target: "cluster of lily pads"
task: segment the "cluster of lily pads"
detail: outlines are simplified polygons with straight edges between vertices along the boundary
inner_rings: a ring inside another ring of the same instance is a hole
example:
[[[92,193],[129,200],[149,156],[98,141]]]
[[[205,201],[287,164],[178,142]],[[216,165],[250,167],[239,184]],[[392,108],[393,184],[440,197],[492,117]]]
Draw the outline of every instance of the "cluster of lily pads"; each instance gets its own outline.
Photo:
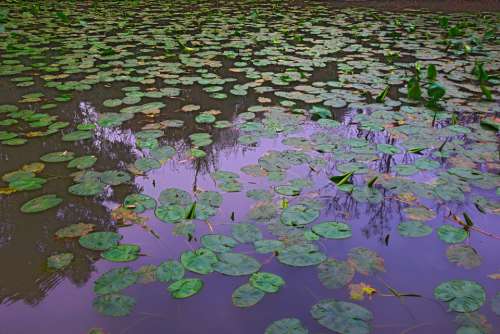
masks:
[[[373,10],[346,9],[334,11],[317,3],[306,9],[274,3],[265,4],[245,3],[238,7],[227,4],[212,11],[206,2],[193,9],[189,4],[148,1],[142,3],[122,3],[110,14],[108,4],[96,2],[87,9],[72,3],[55,12],[43,5],[0,7],[0,76],[22,92],[19,100],[0,105],[0,148],[24,145],[39,138],[58,134],[68,150],[43,153],[39,160],[2,175],[1,196],[16,196],[15,192],[41,190],[52,176],[44,176],[45,164],[66,163],[74,183],[67,189],[71,195],[107,197],[106,189],[135,181],[133,177],[163,168],[168,160],[206,160],[215,133],[230,128],[239,132],[238,144],[252,150],[268,140],[278,140],[285,149],[275,148],[237,171],[214,170],[210,175],[219,190],[190,192],[175,188],[163,188],[157,200],[145,193],[130,193],[113,213],[113,219],[147,226],[143,214],[149,210],[162,222],[174,225],[174,234],[193,240],[197,221],[207,221],[217,214],[226,193],[246,191],[246,196],[256,202],[242,222],[231,222],[230,235],[212,233],[201,236],[199,248],[184,251],[179,258],[138,268],[116,267],[102,274],[94,283],[94,309],[107,316],[128,316],[137,302],[121,291],[135,284],[163,282],[173,298],[190,298],[203,289],[202,276],[215,272],[230,276],[248,276],[248,281],[233,292],[232,301],[236,307],[252,307],[270,293],[279,293],[287,279],[262,270],[262,264],[255,257],[235,251],[236,246],[250,243],[257,254],[271,253],[280,264],[293,267],[317,267],[318,279],[328,289],[350,288],[353,301],[374,293],[373,288],[351,283],[356,275],[373,276],[385,272],[384,260],[375,252],[365,247],[352,247],[344,260],[327,257],[319,243],[351,238],[354,230],[347,219],[323,219],[325,202],[348,198],[363,206],[395,200],[403,204],[403,220],[395,227],[402,238],[422,238],[433,234],[436,212],[427,202],[447,208],[449,220],[435,228],[438,238],[449,245],[445,253],[449,261],[467,270],[481,265],[481,257],[467,241],[471,234],[490,238],[462,208],[470,202],[481,214],[500,214],[498,163],[498,63],[495,40],[498,15],[406,13],[385,15]],[[491,298],[478,282],[457,278],[437,285],[433,295],[457,313],[458,333],[487,334],[490,330],[484,317],[477,312],[490,297],[494,312],[499,315],[500,293]],[[70,146],[94,140],[99,132],[111,128],[139,128],[132,133],[140,156],[122,170],[95,170],[99,154],[76,156]],[[97,231],[93,224],[75,223],[55,232],[56,239],[78,239],[79,246],[99,253],[103,259],[113,262],[131,262],[140,258],[140,245],[120,243],[122,236],[116,231]],[[373,313],[359,304],[329,298],[318,301],[309,312],[323,326],[337,333],[370,333]],[[72,102],[77,94],[87,94],[120,84],[119,96],[108,96],[95,107],[100,112],[96,121],[77,124],[61,120],[57,110]],[[191,92],[198,91],[211,103],[251,101],[251,105],[224,120],[220,110],[190,101]],[[62,193],[37,196],[19,207],[23,213],[37,213],[57,207],[66,197]],[[285,318],[268,325],[265,334],[309,333],[298,318]],[[180,152],[164,139],[169,132],[195,122],[195,130],[186,133],[187,151]],[[64,252],[49,256],[47,266],[52,270],[65,270],[78,254]],[[272,184],[269,189],[255,188],[260,182]],[[409,296],[390,288],[395,297]]]

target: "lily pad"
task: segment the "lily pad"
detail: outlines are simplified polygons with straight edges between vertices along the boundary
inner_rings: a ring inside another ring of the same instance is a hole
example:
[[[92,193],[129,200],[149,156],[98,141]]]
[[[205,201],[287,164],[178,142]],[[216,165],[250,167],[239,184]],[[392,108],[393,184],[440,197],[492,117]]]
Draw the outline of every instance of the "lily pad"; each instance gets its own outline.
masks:
[[[140,248],[138,245],[130,244],[123,244],[112,247],[100,255],[105,259],[109,261],[116,262],[128,262],[136,260],[139,256]]]
[[[214,270],[220,273],[231,276],[240,276],[249,275],[256,272],[260,269],[261,265],[258,261],[251,257],[247,255],[238,253],[222,253],[218,255],[218,262],[213,265]]]
[[[116,246],[122,238],[122,236],[115,232],[94,232],[83,236],[79,238],[79,243],[81,246],[91,250],[104,251]]]
[[[133,270],[127,267],[120,268],[115,268],[110,270],[106,272],[102,275],[95,281],[94,288],[94,292],[99,295],[106,295],[106,294],[118,292],[136,283],[138,276]]]
[[[312,227],[312,231],[318,235],[330,239],[343,239],[351,237],[352,235],[351,227],[348,224],[332,221],[326,222],[318,224]]]
[[[244,308],[253,306],[259,302],[265,296],[265,292],[261,290],[256,288],[249,284],[244,284],[235,290],[232,295],[232,299],[233,305],[238,306],[236,307]]]
[[[373,314],[367,309],[359,305],[350,302],[338,301],[334,299],[327,299],[321,301],[313,306],[311,310],[312,317],[318,321],[323,326],[335,332],[342,334],[368,334],[370,331],[369,321],[373,320]]]
[[[33,199],[25,203],[21,207],[21,212],[26,213],[36,213],[44,211],[55,207],[62,203],[63,199],[58,197],[54,194],[49,194],[47,195],[43,195],[39,197]]]
[[[355,269],[353,265],[348,262],[340,261],[333,259],[327,259],[318,266],[318,277],[321,282],[325,286],[330,289],[335,289],[340,288],[345,286],[351,282],[353,278],[355,273]]]
[[[267,327],[264,334],[309,334],[309,332],[301,323],[299,319],[293,318],[285,318],[280,320],[274,321],[271,325]]]
[[[263,272],[253,273],[250,278],[249,282],[252,286],[261,290],[267,293],[274,293],[278,292],[285,283],[285,281],[281,277],[277,275],[272,273]]]
[[[458,312],[472,312],[477,310],[484,304],[486,297],[483,287],[474,281],[462,280],[452,280],[440,284],[435,288],[434,293],[435,298],[440,301],[447,302],[450,310]]]
[[[203,285],[203,281],[201,279],[185,278],[187,279],[182,279],[175,282],[171,284],[168,288],[168,290],[173,298],[180,299],[188,298],[196,294],[202,289]]]
[[[158,281],[163,282],[168,282],[177,281],[183,278],[185,273],[184,267],[178,261],[170,260],[162,263],[157,267],[156,272],[156,276]]]
[[[109,294],[96,297],[93,302],[93,307],[100,313],[107,316],[120,317],[129,315],[132,311],[136,303],[134,298],[127,296],[119,294]]]

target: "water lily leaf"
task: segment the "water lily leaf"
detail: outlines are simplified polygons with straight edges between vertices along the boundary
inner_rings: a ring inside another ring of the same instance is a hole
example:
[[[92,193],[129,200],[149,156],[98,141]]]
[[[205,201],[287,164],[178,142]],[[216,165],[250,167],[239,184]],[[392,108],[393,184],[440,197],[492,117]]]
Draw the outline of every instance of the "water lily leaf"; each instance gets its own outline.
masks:
[[[257,253],[265,254],[266,253],[276,252],[282,249],[284,246],[283,242],[278,240],[266,239],[268,240],[258,240],[254,242],[254,246]]]
[[[440,226],[437,230],[439,238],[443,241],[450,244],[463,242],[467,237],[468,233],[462,228],[455,227],[448,224],[445,224]]]
[[[188,209],[179,205],[163,205],[158,207],[155,212],[156,217],[165,222],[170,223],[177,223],[185,219],[187,214]]]
[[[152,158],[163,163],[167,161],[173,157],[176,153],[176,149],[170,146],[166,145],[164,146],[157,147],[151,150],[150,153]]]
[[[76,168],[81,170],[86,169],[91,167],[96,163],[97,159],[98,158],[92,155],[88,155],[86,156],[82,156],[74,159],[69,162],[67,166],[69,168]]]
[[[86,235],[93,231],[95,228],[95,224],[78,223],[77,224],[73,224],[66,227],[60,229],[55,233],[55,237],[60,239],[65,238],[78,238],[82,236]]]
[[[300,188],[294,186],[288,185],[281,185],[283,186],[279,186],[275,187],[276,194],[277,193],[282,195],[291,196],[297,196],[300,194],[301,190]]]
[[[69,151],[63,151],[59,152],[54,152],[46,154],[40,157],[40,160],[44,162],[52,163],[63,162],[69,161],[74,159],[74,153]]]
[[[208,274],[214,271],[214,266],[218,261],[217,257],[211,250],[204,248],[200,248],[193,251],[187,251],[181,254],[181,262],[184,267],[188,270],[200,274]]]
[[[151,197],[147,195],[141,194],[130,194],[124,199],[123,206],[128,209],[135,211],[133,212],[141,213],[149,209],[154,209],[156,206],[156,201]]]
[[[123,267],[121,268],[115,268],[110,270],[106,272],[97,279],[94,284],[94,292],[99,295],[104,295],[112,293],[118,292],[136,283],[138,276],[133,270],[127,267]]]
[[[491,307],[493,311],[496,315],[500,316],[500,292],[497,292],[493,298],[491,302]]]
[[[353,265],[349,262],[344,261],[340,261],[333,259],[327,259],[318,266],[318,276],[319,280],[323,283],[323,285],[330,289],[335,289],[343,287],[350,283],[353,278],[355,273],[355,269]]]
[[[112,247],[100,255],[105,259],[109,261],[116,262],[128,262],[136,260],[139,256],[140,248],[138,245],[130,244],[123,244]]]
[[[171,284],[168,288],[168,290],[173,298],[180,299],[188,298],[196,294],[202,289],[203,285],[203,281],[201,279],[185,278],[187,279],[182,279],[175,282]]]
[[[104,251],[109,249],[117,245],[122,238],[122,236],[115,232],[94,232],[83,236],[79,238],[79,243],[81,246],[91,250]]]
[[[407,221],[409,222],[404,222],[399,224],[398,227],[398,231],[401,236],[414,238],[427,236],[428,235],[432,233],[432,227],[429,226],[421,222],[417,221]]]
[[[467,269],[471,269],[476,267],[481,264],[481,258],[474,248],[467,245],[461,244],[454,245],[450,245],[446,252],[447,257],[450,262],[454,263],[458,266],[463,267]]]
[[[248,255],[236,253],[222,253],[218,255],[218,262],[213,265],[214,270],[220,273],[231,276],[242,276],[251,274],[256,272],[260,269],[261,265],[258,261]]]
[[[484,304],[486,297],[483,287],[474,281],[462,280],[452,280],[440,284],[435,288],[434,293],[435,298],[440,301],[447,302],[450,310],[458,312],[472,312],[477,310]]]
[[[308,207],[304,205],[298,204],[300,205],[295,205],[284,209],[281,215],[281,222],[286,225],[299,226],[308,224],[312,222],[319,217],[320,212],[317,209]]]
[[[154,169],[158,169],[161,167],[161,163],[157,160],[149,158],[143,158],[136,160],[134,163],[134,167],[138,170],[142,172],[147,172]]]
[[[260,221],[268,221],[272,219],[276,214],[277,210],[276,206],[272,203],[268,202],[260,202],[255,205],[252,208],[248,214],[248,217],[253,220]]]
[[[168,282],[177,281],[183,278],[185,273],[184,267],[177,261],[173,260],[169,260],[162,263],[157,267],[156,272],[156,276],[159,282]]]
[[[21,207],[21,212],[26,213],[36,213],[44,211],[55,207],[62,203],[63,199],[58,197],[54,194],[49,194],[47,195],[43,195],[39,197],[33,199],[25,203]]]
[[[403,210],[407,217],[412,220],[421,221],[427,221],[433,219],[436,215],[432,210],[422,206],[418,207],[412,207],[406,208]]]
[[[317,265],[322,262],[326,259],[326,255],[319,251],[317,246],[313,244],[299,244],[297,245],[292,245],[285,248],[279,252],[278,259],[281,263],[291,266],[298,267],[303,267],[308,266]]]
[[[177,205],[185,207],[191,206],[193,202],[190,194],[183,190],[175,188],[168,188],[163,190],[160,194],[159,198],[159,202],[163,205]]]
[[[83,130],[77,130],[66,134],[62,136],[62,140],[65,141],[76,141],[89,139],[91,138],[93,134],[91,131]]]
[[[261,290],[256,288],[249,284],[244,284],[235,290],[232,295],[232,301],[235,306],[242,308],[254,306],[256,304],[265,296],[265,292]]]
[[[46,182],[46,180],[42,178],[36,177],[31,177],[27,178],[20,178],[15,180],[11,182],[9,182],[9,187],[17,191],[27,191],[32,190],[41,189]]]
[[[254,225],[250,224],[245,224],[241,223],[232,225],[232,235],[238,242],[243,243],[248,243],[257,241],[262,239],[262,234],[258,227]]]
[[[271,325],[267,327],[264,334],[309,334],[309,332],[301,323],[299,319],[293,318],[285,318],[280,320],[274,321]]]
[[[138,276],[138,278],[137,283],[142,284],[147,284],[155,282],[157,279],[156,274],[157,266],[150,264],[148,265],[144,265],[139,268],[136,272]]]
[[[372,313],[367,309],[361,306],[349,302],[339,301],[332,299],[327,299],[321,301],[313,306],[311,310],[311,315],[323,326],[335,332],[343,334],[368,334],[370,331],[369,321],[373,319]]]
[[[353,265],[356,271],[364,275],[372,275],[378,272],[385,272],[384,264],[384,260],[375,252],[363,247],[358,247],[350,250],[348,254],[348,258],[349,262]]]
[[[222,253],[229,252],[239,243],[232,238],[224,235],[216,234],[208,234],[201,237],[201,242],[204,247],[216,252]]]
[[[328,222],[324,222],[316,225],[312,227],[312,231],[318,235],[330,239],[343,239],[348,238],[352,236],[352,231],[350,226],[346,224],[333,221]]]
[[[92,196],[100,194],[104,192],[106,186],[105,184],[98,181],[88,180],[90,181],[86,181],[79,183],[77,183],[69,187],[68,190],[71,194],[79,196]]]
[[[103,183],[114,186],[127,182],[131,180],[131,176],[126,172],[124,171],[112,170],[111,170],[103,172],[100,176],[100,179]]]
[[[107,316],[118,317],[129,315],[134,307],[136,303],[134,298],[127,296],[119,294],[109,294],[96,297],[93,302],[93,307],[100,313]]]
[[[221,195],[217,192],[213,191],[204,191],[197,196],[197,203],[201,205],[212,206],[210,207],[218,208],[222,203],[223,199]]]
[[[274,293],[278,292],[285,283],[285,282],[281,277],[277,275],[272,273],[263,272],[253,273],[250,278],[249,282],[252,286],[261,290],[267,293]]]
[[[47,267],[50,269],[58,270],[62,269],[66,267],[73,261],[74,257],[75,256],[71,253],[62,253],[54,255],[53,255],[47,258]]]

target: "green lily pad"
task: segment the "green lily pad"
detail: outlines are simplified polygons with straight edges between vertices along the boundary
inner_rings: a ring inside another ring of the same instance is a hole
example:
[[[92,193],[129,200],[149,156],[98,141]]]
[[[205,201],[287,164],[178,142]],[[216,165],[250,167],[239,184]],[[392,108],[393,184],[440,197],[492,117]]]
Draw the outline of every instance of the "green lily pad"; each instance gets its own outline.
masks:
[[[115,170],[104,171],[100,176],[100,179],[103,183],[114,186],[127,182],[131,180],[131,177],[127,172]]]
[[[181,262],[184,267],[188,270],[200,274],[208,274],[214,271],[214,266],[218,261],[217,257],[210,249],[200,248],[193,251],[187,251],[181,254]]]
[[[312,317],[318,321],[323,326],[335,332],[343,334],[368,334],[370,331],[370,326],[368,322],[373,319],[373,314],[367,309],[359,305],[349,302],[339,301],[332,299],[327,299],[321,301],[313,306],[311,310]]]
[[[63,151],[59,152],[54,152],[46,154],[40,157],[40,161],[51,163],[66,162],[74,159],[74,153],[69,151]]]
[[[104,251],[116,246],[122,238],[122,236],[115,232],[94,232],[83,236],[79,238],[79,243],[81,246],[91,250]]]
[[[139,256],[140,248],[138,245],[130,244],[123,244],[112,247],[100,255],[105,259],[109,261],[116,262],[128,262],[136,260]]]
[[[50,256],[47,260],[47,265],[49,269],[59,270],[64,268],[68,266],[73,260],[75,256],[71,253],[61,253],[54,255]]]
[[[154,209],[156,206],[156,201],[151,197],[147,195],[141,194],[130,194],[125,198],[123,203],[124,207],[138,213],[141,213],[149,209]]]
[[[293,318],[285,318],[273,322],[270,326],[267,327],[264,334],[309,334],[309,332],[301,323],[299,319]]]
[[[446,255],[449,261],[456,264],[458,266],[462,267],[466,269],[471,269],[477,267],[481,264],[481,258],[474,248],[470,246],[462,244],[457,244],[453,245],[450,245],[446,251]]]
[[[263,272],[253,273],[250,278],[249,282],[252,286],[261,290],[267,293],[274,293],[278,292],[285,283],[285,281],[281,277],[277,275],[272,273]]]
[[[240,276],[249,275],[256,272],[260,269],[261,265],[258,261],[248,255],[236,253],[222,253],[218,255],[218,262],[213,265],[214,270],[220,273],[231,276]]]
[[[134,298],[127,296],[119,294],[109,294],[96,297],[93,302],[93,307],[100,313],[107,316],[120,317],[129,315],[132,311],[136,303]]]
[[[326,222],[318,224],[312,227],[312,231],[318,235],[330,239],[343,239],[348,238],[352,236],[352,231],[350,226],[346,224],[333,221],[329,221],[331,222]]]
[[[91,167],[96,163],[97,159],[98,158],[92,155],[88,155],[86,156],[82,156],[74,159],[69,162],[67,166],[69,168],[76,168],[81,170],[86,169]]]
[[[168,290],[173,298],[180,299],[187,298],[192,296],[199,292],[203,286],[203,281],[200,279],[185,278],[187,279],[182,279],[175,282],[171,284],[168,288]]]
[[[232,225],[232,235],[238,242],[243,243],[249,243],[257,241],[262,239],[262,234],[258,227],[251,224],[241,223]]]
[[[202,245],[206,248],[212,250],[210,251],[222,253],[229,252],[239,243],[232,238],[224,235],[216,234],[208,234],[201,237],[201,241]]]
[[[427,236],[428,235],[432,233],[432,228],[424,223],[417,221],[407,221],[409,222],[404,222],[399,224],[398,227],[398,231],[401,236],[414,238]]]
[[[437,230],[438,235],[441,240],[447,243],[453,244],[456,243],[461,243],[467,238],[468,234],[463,228],[460,228],[456,227],[446,224],[440,226]]]
[[[298,204],[300,205],[295,205],[284,209],[281,215],[281,222],[286,225],[298,226],[303,225],[309,224],[319,217],[320,212],[317,209],[308,207],[304,205]]]
[[[356,271],[364,275],[372,275],[378,272],[385,272],[384,264],[384,260],[375,252],[363,247],[358,247],[350,250],[348,254],[348,258],[349,262],[353,265]]]
[[[110,270],[106,272],[97,279],[94,284],[94,292],[99,295],[104,295],[112,293],[118,292],[136,283],[138,276],[133,270],[127,267],[123,267],[121,268],[115,268]]]
[[[253,306],[259,302],[265,296],[265,292],[261,290],[256,288],[249,284],[244,284],[235,290],[232,295],[232,300],[233,304],[237,307],[244,308]]]
[[[335,289],[340,288],[345,286],[351,282],[353,278],[355,273],[355,269],[353,265],[348,262],[335,260],[336,259],[327,259],[318,266],[318,277],[321,282],[325,286],[330,289]]]
[[[184,267],[178,261],[170,260],[162,263],[157,267],[156,272],[156,276],[159,282],[168,282],[177,281],[183,278],[185,273]]]
[[[78,223],[77,224],[73,224],[66,227],[60,229],[55,233],[55,237],[60,239],[65,238],[78,238],[82,236],[86,235],[91,232],[95,229],[95,224]]]
[[[287,265],[295,267],[301,267],[317,265],[324,261],[326,259],[326,255],[318,250],[317,246],[313,244],[299,244],[297,245],[292,245],[285,248],[280,251],[278,257],[277,257],[280,262]]]
[[[452,280],[440,284],[435,288],[434,293],[435,298],[440,301],[447,302],[450,310],[458,312],[472,312],[477,310],[484,304],[486,297],[485,291],[482,286],[475,282],[466,280]]]
[[[26,213],[36,213],[44,211],[55,207],[62,203],[63,199],[58,197],[54,194],[49,194],[47,195],[43,195],[39,197],[33,199],[25,203],[21,207],[21,212]]]

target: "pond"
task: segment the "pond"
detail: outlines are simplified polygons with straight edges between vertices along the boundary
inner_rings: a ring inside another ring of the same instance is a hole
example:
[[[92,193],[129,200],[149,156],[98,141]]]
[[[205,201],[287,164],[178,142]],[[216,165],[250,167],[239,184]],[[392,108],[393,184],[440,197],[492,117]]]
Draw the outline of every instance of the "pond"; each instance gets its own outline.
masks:
[[[500,240],[499,85],[498,11],[442,13],[423,9],[391,11],[357,7],[334,7],[327,2],[249,1],[150,1],[24,2],[11,0],[0,3],[0,265],[0,333],[177,333],[301,334],[310,333],[435,333],[488,334],[500,327]]]

